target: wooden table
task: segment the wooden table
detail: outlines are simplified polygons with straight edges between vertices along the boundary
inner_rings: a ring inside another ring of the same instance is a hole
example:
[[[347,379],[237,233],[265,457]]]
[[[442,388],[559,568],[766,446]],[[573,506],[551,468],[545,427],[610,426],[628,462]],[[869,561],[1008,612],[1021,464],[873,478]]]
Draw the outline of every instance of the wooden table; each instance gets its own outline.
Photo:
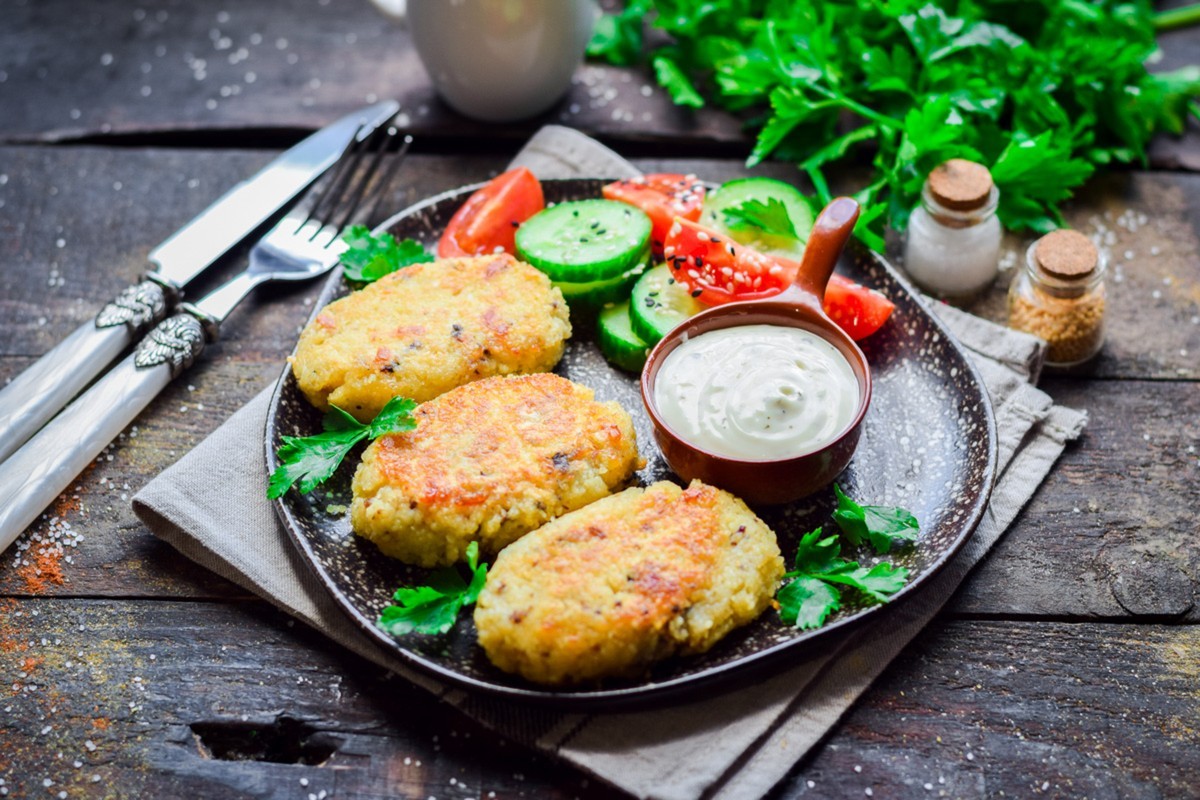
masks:
[[[1109,230],[1113,262],[1108,344],[1090,372],[1042,380],[1057,402],[1088,410],[1091,421],[1002,541],[934,623],[906,650],[818,750],[795,768],[776,796],[864,797],[991,796],[1185,797],[1200,785],[1200,525],[1200,175],[1195,123],[1184,141],[1157,141],[1151,170],[1114,173],[1088,184],[1068,210],[1071,223],[1084,231]],[[77,482],[0,562],[0,793],[13,797],[608,797],[614,793],[575,772],[495,738],[468,720],[196,566],[154,538],[129,510],[131,494],[191,449],[278,374],[317,288],[265,290],[238,310],[203,363],[169,388]],[[219,195],[307,132],[358,105],[392,95],[404,104],[401,122],[418,140],[393,207],[496,173],[539,124],[560,121],[598,136],[649,170],[693,171],[715,181],[742,174],[748,143],[735,121],[716,112],[693,114],[673,107],[642,70],[584,66],[568,98],[542,119],[487,128],[455,116],[433,96],[405,33],[363,3],[326,0],[259,0],[226,6],[161,0],[100,4],[71,0],[9,0],[0,48],[0,382],[18,373],[145,270],[147,251]],[[1200,34],[1164,35],[1167,66],[1197,59]],[[975,312],[1000,320],[1010,268]],[[796,180],[794,168],[774,163],[754,172]],[[32,557],[50,541],[67,545],[61,557]]]

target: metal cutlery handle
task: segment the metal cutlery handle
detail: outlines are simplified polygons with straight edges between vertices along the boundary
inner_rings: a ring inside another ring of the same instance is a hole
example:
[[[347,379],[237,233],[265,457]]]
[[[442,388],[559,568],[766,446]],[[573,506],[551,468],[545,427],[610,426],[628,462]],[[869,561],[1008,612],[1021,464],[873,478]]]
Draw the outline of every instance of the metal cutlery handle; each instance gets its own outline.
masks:
[[[37,517],[161,391],[172,379],[190,365],[211,335],[197,318],[189,314],[178,314],[163,321],[151,331],[134,352],[70,405],[0,466],[0,551],[6,549]]]
[[[0,461],[6,459],[14,452],[101,372],[148,327],[161,319],[167,308],[167,293],[163,286],[150,279],[128,288],[106,306],[94,320],[83,325],[0,390]]]

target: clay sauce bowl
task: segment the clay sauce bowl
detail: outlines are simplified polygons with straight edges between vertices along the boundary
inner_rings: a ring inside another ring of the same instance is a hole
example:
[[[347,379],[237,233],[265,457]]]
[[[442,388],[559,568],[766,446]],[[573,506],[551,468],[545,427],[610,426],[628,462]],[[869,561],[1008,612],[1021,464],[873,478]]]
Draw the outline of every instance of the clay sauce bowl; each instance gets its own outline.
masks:
[[[854,341],[824,313],[822,306],[826,287],[860,212],[856,201],[842,196],[826,206],[816,220],[793,284],[778,295],[765,299],[736,302],[709,308],[673,328],[651,351],[641,375],[641,396],[654,430],[655,438],[669,467],[684,481],[697,479],[731,492],[751,504],[778,504],[794,501],[828,486],[849,463],[857,445],[862,421],[870,403],[872,383],[866,358]],[[849,425],[831,442],[799,455],[773,460],[748,460],[716,454],[679,437],[660,416],[654,400],[656,379],[666,357],[683,342],[712,330],[759,324],[795,327],[809,331],[833,345],[848,361],[859,383],[858,407]]]

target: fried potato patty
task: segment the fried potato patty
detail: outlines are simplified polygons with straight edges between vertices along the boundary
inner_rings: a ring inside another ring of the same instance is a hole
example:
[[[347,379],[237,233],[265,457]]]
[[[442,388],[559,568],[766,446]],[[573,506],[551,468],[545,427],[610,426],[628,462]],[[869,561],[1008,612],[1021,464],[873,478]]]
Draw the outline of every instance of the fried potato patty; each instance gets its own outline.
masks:
[[[489,378],[456,388],[417,408],[415,430],[379,438],[368,447],[353,479],[352,529],[376,543],[385,554],[422,566],[448,565],[462,559],[470,541],[479,541],[482,551],[492,554],[553,518],[605,496],[628,480],[640,465],[632,419],[616,402],[596,402],[592,390],[550,373]]]
[[[785,569],[775,535],[741,500],[722,490],[695,481],[685,490],[669,482],[628,489],[550,522],[502,551],[491,569],[474,613],[479,643],[495,666],[541,684],[562,685],[612,676],[636,676],[652,662],[676,654],[705,652],[729,631],[756,618],[769,604]]]
[[[365,423],[374,417],[390,399],[400,395],[422,403],[464,383],[494,375],[527,373],[551,370],[559,361],[571,331],[566,304],[560,292],[541,271],[504,253],[482,257],[446,259],[406,267],[324,307],[302,332],[291,363],[296,382],[313,405],[325,412],[335,404]]]

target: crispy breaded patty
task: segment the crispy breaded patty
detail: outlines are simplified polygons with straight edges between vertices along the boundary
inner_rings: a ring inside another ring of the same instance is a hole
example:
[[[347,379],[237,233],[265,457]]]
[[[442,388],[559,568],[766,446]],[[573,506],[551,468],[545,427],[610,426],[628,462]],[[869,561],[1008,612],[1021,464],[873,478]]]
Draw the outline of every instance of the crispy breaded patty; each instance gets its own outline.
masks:
[[[448,565],[462,559],[470,541],[479,541],[482,550],[490,555],[553,518],[605,496],[628,480],[640,465],[632,419],[616,402],[596,402],[592,390],[550,373],[489,378],[456,388],[418,407],[414,430],[377,439],[368,447],[354,477],[351,519],[354,531],[376,543],[385,554],[422,566]]]
[[[538,372],[554,368],[571,333],[567,306],[560,292],[541,271],[506,254],[479,257],[446,259],[406,267],[326,306],[302,332],[291,365],[300,389],[316,407],[324,411],[335,404],[366,423],[391,399],[400,395],[422,403],[469,381],[496,375]]]
[[[491,569],[474,613],[479,642],[495,666],[535,682],[553,685],[575,683],[611,676],[635,676],[652,662],[676,654],[705,652],[729,631],[756,618],[769,604],[785,571],[775,535],[741,500],[722,490],[694,481],[685,491],[668,482],[628,489],[550,522],[502,551]]]

